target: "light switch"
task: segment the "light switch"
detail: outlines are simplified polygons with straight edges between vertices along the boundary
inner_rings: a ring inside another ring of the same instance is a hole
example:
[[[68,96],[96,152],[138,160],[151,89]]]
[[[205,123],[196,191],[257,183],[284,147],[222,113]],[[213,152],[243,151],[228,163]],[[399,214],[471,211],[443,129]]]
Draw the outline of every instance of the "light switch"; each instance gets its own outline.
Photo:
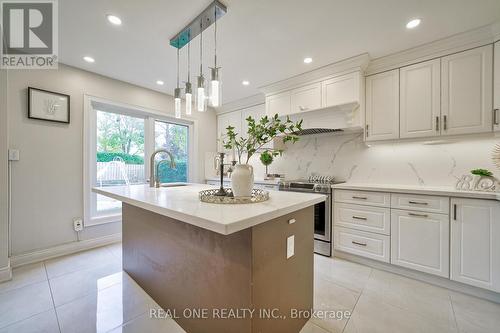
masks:
[[[8,157],[9,161],[19,161],[20,157],[20,153],[19,150],[15,149],[9,149],[8,152]]]
[[[287,259],[291,258],[294,254],[294,235],[287,237]]]

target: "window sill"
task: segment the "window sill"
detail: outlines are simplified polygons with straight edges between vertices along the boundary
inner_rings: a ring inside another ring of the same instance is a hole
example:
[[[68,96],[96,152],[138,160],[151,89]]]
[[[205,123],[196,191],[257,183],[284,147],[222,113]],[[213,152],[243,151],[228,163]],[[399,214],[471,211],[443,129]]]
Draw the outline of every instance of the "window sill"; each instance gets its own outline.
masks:
[[[89,227],[113,223],[121,222],[122,220],[122,215],[120,214],[115,214],[113,215],[103,216],[90,218],[90,220],[89,221],[84,223],[84,227]]]

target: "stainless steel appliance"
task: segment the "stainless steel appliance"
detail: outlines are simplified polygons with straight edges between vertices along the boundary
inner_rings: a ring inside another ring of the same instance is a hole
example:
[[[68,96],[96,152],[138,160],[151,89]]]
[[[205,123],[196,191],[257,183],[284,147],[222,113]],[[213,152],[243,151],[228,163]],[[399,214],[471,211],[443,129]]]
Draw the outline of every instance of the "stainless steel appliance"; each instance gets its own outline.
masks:
[[[314,252],[326,256],[332,256],[332,192],[331,185],[342,182],[336,182],[334,178],[330,176],[312,176],[305,180],[280,181],[279,186],[279,191],[307,192],[326,195],[325,201],[314,206]]]

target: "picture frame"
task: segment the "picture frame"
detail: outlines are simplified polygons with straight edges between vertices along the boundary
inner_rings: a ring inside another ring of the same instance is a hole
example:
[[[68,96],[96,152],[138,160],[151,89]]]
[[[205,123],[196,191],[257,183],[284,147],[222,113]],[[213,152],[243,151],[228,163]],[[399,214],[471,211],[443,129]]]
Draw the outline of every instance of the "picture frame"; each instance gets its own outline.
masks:
[[[28,118],[46,121],[68,124],[70,123],[70,95],[55,92],[32,87],[28,87]]]

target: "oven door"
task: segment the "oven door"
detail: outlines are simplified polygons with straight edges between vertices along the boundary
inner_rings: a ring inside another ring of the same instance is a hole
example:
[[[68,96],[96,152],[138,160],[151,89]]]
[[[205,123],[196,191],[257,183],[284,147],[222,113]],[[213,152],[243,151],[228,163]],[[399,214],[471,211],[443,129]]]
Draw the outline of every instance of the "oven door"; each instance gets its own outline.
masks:
[[[326,195],[326,200],[323,202],[314,205],[314,238],[318,240],[329,242],[331,241],[331,195]]]

